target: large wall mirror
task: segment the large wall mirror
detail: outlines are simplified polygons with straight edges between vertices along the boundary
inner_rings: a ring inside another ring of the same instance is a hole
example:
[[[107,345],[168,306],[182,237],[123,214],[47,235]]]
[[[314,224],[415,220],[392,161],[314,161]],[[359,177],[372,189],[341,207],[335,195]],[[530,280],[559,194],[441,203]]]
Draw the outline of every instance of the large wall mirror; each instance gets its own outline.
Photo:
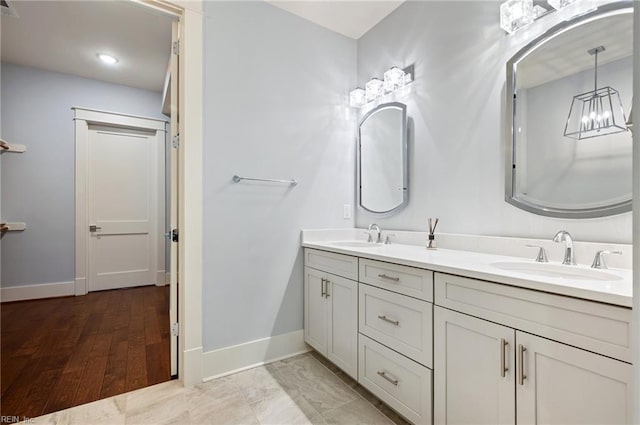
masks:
[[[507,116],[506,201],[523,209],[540,215],[569,218],[591,218],[631,211],[632,175],[632,135],[629,119],[632,105],[633,53],[633,9],[627,1],[602,6],[596,10],[562,23],[551,29],[517,53],[507,64]]]
[[[359,126],[358,139],[358,176],[357,187],[359,208],[371,215],[381,217],[393,215],[405,207],[408,201],[407,136],[407,126],[406,105],[396,102],[382,104],[368,112],[362,119]]]

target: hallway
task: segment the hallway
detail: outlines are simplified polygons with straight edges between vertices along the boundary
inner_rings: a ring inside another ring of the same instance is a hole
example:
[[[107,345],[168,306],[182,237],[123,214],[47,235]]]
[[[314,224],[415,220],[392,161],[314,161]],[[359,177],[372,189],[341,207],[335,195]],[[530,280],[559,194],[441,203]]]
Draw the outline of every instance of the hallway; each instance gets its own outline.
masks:
[[[34,417],[170,380],[169,287],[144,286],[135,288],[97,292],[82,296],[6,303],[1,305],[1,415],[6,416],[19,416]]]

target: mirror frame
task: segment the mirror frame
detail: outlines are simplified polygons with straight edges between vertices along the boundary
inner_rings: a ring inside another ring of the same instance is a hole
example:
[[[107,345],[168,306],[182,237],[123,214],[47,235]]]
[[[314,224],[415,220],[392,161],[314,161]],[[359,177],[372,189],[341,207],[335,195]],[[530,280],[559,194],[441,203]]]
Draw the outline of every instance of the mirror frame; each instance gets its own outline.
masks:
[[[517,92],[516,87],[516,67],[518,62],[531,52],[543,44],[548,40],[576,27],[610,14],[627,13],[634,13],[633,5],[628,2],[617,2],[603,5],[590,12],[575,17],[552,27],[521,49],[507,62],[506,69],[507,76],[506,83],[506,120],[505,195],[505,201],[510,204],[529,212],[543,216],[573,219],[605,217],[632,211],[632,203],[631,192],[628,200],[608,205],[593,208],[573,209],[544,206],[519,197],[514,193],[516,176],[515,139],[515,113]]]
[[[367,112],[362,118],[358,124],[357,147],[357,180],[356,184],[357,194],[358,208],[365,212],[369,215],[382,218],[392,216],[406,207],[409,200],[408,154],[408,131],[407,108],[405,104],[398,102],[387,102],[379,105]],[[361,126],[374,114],[379,111],[388,108],[396,108],[402,111],[402,143],[403,191],[402,202],[392,209],[385,211],[373,211],[368,209],[362,205],[361,176]]]

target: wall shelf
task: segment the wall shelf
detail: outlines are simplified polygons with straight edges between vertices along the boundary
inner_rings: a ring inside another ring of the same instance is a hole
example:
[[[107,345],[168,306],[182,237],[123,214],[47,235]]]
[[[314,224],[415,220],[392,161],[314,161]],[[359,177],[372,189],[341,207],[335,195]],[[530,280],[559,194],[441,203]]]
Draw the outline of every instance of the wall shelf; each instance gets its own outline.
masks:
[[[26,151],[26,146],[24,145],[14,144],[10,144],[2,139],[0,139],[0,152],[2,153],[6,152],[17,153],[22,153]]]
[[[5,233],[3,232],[16,231],[22,231],[26,230],[26,223],[22,222],[4,222],[0,223],[0,232]]]

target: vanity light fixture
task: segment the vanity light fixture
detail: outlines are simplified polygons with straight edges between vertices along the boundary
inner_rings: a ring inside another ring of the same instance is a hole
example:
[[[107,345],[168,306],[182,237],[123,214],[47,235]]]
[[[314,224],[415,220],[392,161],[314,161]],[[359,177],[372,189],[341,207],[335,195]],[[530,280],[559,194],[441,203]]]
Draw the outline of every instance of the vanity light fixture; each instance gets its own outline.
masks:
[[[594,73],[594,90],[574,96],[565,128],[564,135],[578,140],[595,137],[627,131],[628,127],[619,93],[618,91],[609,86],[598,88],[597,78],[598,64],[598,54],[605,51],[605,46],[598,46],[587,52],[594,57],[595,62]]]
[[[507,33],[511,34],[520,29],[527,26],[536,20],[550,13],[564,8],[581,0],[508,0],[500,5],[500,25]]]
[[[548,4],[552,6],[554,9],[559,10],[571,4],[576,2],[578,0],[547,0]]]
[[[404,86],[405,84],[405,72],[397,67],[394,66],[384,73],[384,90],[387,92],[391,92]]]
[[[120,61],[115,57],[111,55],[103,53],[98,53],[96,56],[103,62],[109,65],[111,65],[115,64]]]
[[[359,87],[353,90],[349,94],[349,102],[351,107],[360,108],[388,94],[396,92],[405,87],[413,81],[413,65],[403,69],[396,67],[392,67],[384,73],[384,80],[374,77],[365,84],[365,90]]]
[[[353,107],[359,108],[363,106],[367,103],[366,101],[365,94],[365,90],[359,87],[350,92],[350,106]]]
[[[534,11],[533,0],[508,0],[500,5],[500,27],[510,34],[523,27],[528,25],[534,21]]]
[[[383,95],[384,95],[384,82],[379,79],[374,77],[367,82],[365,86],[365,96],[367,101],[371,101],[375,100]]]

